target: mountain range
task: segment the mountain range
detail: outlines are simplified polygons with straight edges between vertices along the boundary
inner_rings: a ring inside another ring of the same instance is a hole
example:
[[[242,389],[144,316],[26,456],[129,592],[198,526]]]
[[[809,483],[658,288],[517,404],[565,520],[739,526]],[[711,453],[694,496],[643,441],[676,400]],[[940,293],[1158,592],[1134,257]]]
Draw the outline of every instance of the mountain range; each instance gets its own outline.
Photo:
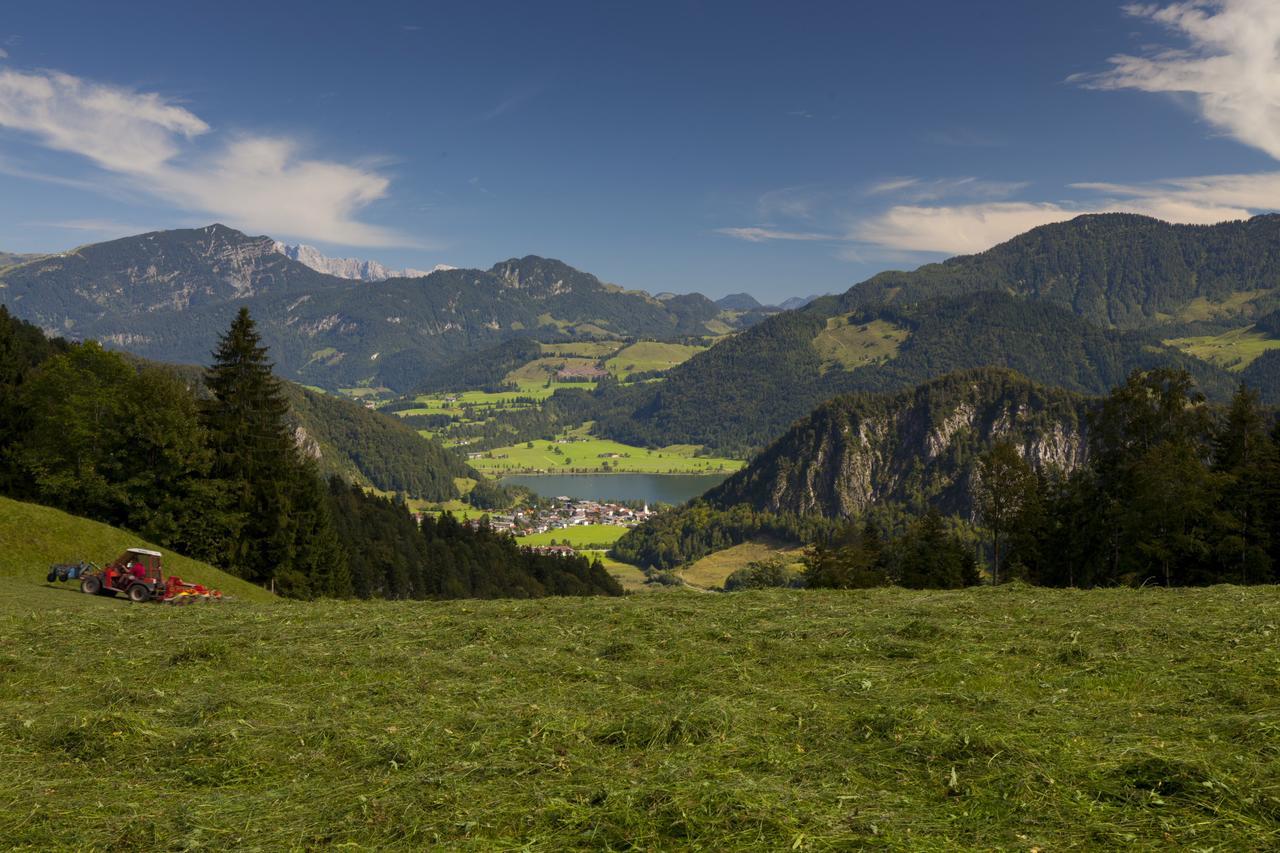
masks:
[[[1166,364],[1187,369],[1210,398],[1224,399],[1241,380],[1259,388],[1269,402],[1280,402],[1280,339],[1260,320],[1280,306],[1280,215],[1210,226],[1182,226],[1134,215],[1105,213],[1038,228],[983,253],[925,266],[911,272],[885,272],[836,296],[823,297],[799,310],[777,314],[671,370],[661,384],[604,389],[595,396],[597,428],[607,436],[634,443],[694,443],[725,452],[748,453],[764,446],[825,399],[852,391],[891,391],[909,388],[951,371],[988,366],[1010,367],[1041,383],[1081,393],[1103,394],[1135,370]]]
[[[363,282],[321,272],[282,253],[270,236],[251,237],[219,224],[202,228],[148,233],[36,258],[0,270],[0,299],[14,314],[54,333],[73,338],[94,338],[152,359],[178,363],[202,363],[240,305],[249,306],[283,377],[329,388],[379,384],[402,392],[418,388],[456,358],[520,336],[552,341],[582,337],[672,340],[732,332],[762,318],[759,313],[727,312],[699,293],[663,299],[609,284],[556,260],[531,256],[502,262],[487,270],[442,269],[424,277]]]

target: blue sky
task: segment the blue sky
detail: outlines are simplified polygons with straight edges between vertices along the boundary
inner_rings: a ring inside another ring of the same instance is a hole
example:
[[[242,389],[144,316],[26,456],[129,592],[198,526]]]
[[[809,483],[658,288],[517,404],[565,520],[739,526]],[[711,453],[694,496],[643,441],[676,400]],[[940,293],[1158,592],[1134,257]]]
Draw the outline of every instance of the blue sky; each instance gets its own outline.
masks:
[[[0,28],[0,250],[49,251],[146,230],[213,222],[398,266],[481,266],[524,253],[553,256],[628,287],[721,294],[746,290],[765,300],[845,288],[871,274],[981,249],[1035,225],[1089,211],[1125,209],[1185,222],[1219,222],[1280,206],[1280,5],[1270,0],[1227,0],[1123,6],[1114,0],[1061,2],[615,3],[102,3],[45,1],[5,4]]]

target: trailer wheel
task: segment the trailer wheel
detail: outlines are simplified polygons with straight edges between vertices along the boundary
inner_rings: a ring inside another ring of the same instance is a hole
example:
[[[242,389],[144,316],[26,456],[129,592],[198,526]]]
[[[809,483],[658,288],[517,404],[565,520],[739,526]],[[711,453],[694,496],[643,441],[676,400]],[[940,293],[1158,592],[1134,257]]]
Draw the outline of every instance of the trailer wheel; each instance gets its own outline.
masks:
[[[129,587],[127,594],[130,600],[135,603],[143,603],[149,601],[151,597],[151,591],[146,585],[139,583]]]
[[[80,585],[81,591],[86,594],[95,595],[100,594],[102,590],[102,583],[100,578],[95,575],[90,575],[83,578]]]

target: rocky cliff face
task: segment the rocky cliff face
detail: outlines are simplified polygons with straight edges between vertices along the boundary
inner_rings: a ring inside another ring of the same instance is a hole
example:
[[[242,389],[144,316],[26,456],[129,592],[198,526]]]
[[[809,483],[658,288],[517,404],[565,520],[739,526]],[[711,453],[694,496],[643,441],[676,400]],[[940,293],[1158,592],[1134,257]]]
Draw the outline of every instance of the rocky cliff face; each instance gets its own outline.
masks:
[[[952,374],[896,395],[851,395],[830,400],[794,426],[747,467],[706,496],[713,503],[725,507],[744,502],[774,512],[814,513],[835,518],[854,516],[881,502],[900,502],[918,509],[931,503],[948,512],[972,513],[972,475],[978,457],[994,443],[1012,440],[1035,469],[1071,471],[1085,460],[1086,446],[1084,427],[1087,398],[1037,385],[1010,371],[990,369]]]
[[[418,278],[427,276],[435,272],[456,268],[445,264],[437,264],[430,271],[410,268],[400,269],[389,268],[376,261],[351,258],[335,258],[327,256],[314,247],[305,244],[289,245],[276,240],[273,244],[273,250],[316,271],[346,279],[373,282],[383,281],[389,278]]]

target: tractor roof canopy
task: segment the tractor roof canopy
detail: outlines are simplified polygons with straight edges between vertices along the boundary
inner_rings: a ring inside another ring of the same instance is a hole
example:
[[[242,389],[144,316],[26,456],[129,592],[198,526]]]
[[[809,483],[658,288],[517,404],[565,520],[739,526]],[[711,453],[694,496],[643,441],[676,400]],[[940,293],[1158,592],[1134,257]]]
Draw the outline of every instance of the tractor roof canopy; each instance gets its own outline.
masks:
[[[130,548],[126,550],[129,553],[159,557],[163,555],[159,552],[152,550],[140,548]]]

